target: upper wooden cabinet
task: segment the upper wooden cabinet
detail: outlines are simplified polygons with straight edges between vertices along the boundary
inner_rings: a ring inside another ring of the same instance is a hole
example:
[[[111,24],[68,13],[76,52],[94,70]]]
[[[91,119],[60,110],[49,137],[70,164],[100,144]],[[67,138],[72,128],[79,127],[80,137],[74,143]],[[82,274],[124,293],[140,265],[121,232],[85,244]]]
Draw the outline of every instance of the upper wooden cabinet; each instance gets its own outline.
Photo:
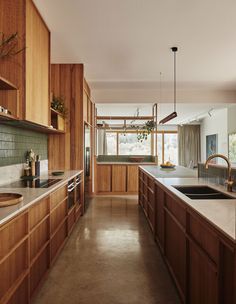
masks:
[[[18,32],[18,49],[26,48],[21,52],[13,56],[0,59],[0,76],[14,84],[18,90],[19,94],[17,103],[13,99],[12,93],[0,92],[0,106],[2,101],[3,105],[9,109],[13,114],[21,119],[25,120],[45,126],[50,126],[50,121],[49,117],[50,103],[50,33],[45,23],[39,13],[32,0],[10,0],[6,1],[0,1],[0,10],[1,14],[0,23],[0,31],[7,37]]]
[[[25,119],[36,123],[48,126],[49,124],[49,111],[50,105],[49,103],[50,99],[49,82],[50,60],[50,32],[35,7],[31,0],[27,0],[26,3],[26,70],[26,79],[25,90],[26,94],[25,107]]]

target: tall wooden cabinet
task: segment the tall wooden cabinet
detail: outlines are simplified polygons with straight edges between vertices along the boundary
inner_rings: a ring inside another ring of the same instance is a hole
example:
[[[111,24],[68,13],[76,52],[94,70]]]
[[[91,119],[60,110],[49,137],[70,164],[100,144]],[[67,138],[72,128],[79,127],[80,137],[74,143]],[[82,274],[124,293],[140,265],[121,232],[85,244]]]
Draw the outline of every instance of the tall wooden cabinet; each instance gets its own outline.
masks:
[[[23,120],[26,120],[41,125],[46,126],[50,125],[49,111],[50,107],[50,84],[49,80],[50,70],[50,32],[34,4],[32,0],[7,0],[9,1],[0,0],[0,32],[8,36],[18,32],[18,49],[26,48],[22,52],[12,57],[0,59],[0,76],[10,81],[17,87],[19,95],[18,98],[18,103],[12,101],[14,97],[12,92],[4,92],[0,91],[0,105],[3,105],[10,110],[13,114]]]
[[[68,111],[66,119],[66,130],[65,134],[55,135],[49,135],[49,170],[62,169],[62,170],[69,169],[80,169],[84,170],[85,166],[85,158],[84,145],[85,141],[84,137],[85,129],[85,124],[90,128],[91,134],[90,169],[90,174],[88,187],[88,191],[91,192],[92,184],[93,165],[92,160],[94,141],[93,143],[94,129],[94,121],[93,117],[94,113],[94,103],[91,101],[90,90],[88,85],[84,78],[84,68],[83,64],[51,64],[51,90],[54,95],[58,97],[64,97],[65,105]],[[87,177],[85,176],[85,180],[87,183]]]

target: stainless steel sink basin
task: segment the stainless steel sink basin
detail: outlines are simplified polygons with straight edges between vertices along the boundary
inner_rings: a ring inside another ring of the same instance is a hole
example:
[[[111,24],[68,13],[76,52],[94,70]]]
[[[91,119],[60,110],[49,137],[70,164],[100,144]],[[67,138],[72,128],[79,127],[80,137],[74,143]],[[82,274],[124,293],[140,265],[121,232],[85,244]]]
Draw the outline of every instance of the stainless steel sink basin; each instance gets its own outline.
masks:
[[[200,200],[210,200],[229,199],[233,199],[235,198],[228,195],[218,191],[210,187],[206,186],[173,186],[174,188],[182,193],[191,199]]]

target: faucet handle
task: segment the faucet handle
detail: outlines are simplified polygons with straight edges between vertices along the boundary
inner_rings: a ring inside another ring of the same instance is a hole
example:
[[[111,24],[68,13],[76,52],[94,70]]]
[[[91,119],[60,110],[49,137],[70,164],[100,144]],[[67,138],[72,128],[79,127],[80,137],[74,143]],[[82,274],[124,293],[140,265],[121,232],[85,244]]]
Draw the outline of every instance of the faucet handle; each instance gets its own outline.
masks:
[[[227,186],[227,190],[230,192],[232,192],[233,184],[234,186],[235,182],[236,181],[229,179],[225,181],[225,183]]]

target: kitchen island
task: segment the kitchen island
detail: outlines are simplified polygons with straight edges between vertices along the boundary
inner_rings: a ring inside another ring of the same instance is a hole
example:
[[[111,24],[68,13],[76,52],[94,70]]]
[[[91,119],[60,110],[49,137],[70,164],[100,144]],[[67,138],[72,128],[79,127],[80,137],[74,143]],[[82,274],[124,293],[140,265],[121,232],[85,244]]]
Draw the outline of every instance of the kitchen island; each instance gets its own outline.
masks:
[[[199,179],[195,177],[189,177],[183,176],[175,177],[160,176],[158,171],[152,167],[142,166],[139,169],[139,203],[143,210],[151,227],[152,232],[178,290],[181,299],[183,303],[195,303],[193,304],[206,303],[216,304],[223,303],[236,303],[235,292],[235,281],[236,271],[235,267],[236,259],[235,251],[236,247],[236,236],[235,232],[236,222],[236,193],[227,193],[223,186],[208,183],[205,179]],[[206,185],[226,195],[230,195],[232,199],[205,200],[191,199],[176,189],[175,187],[198,186],[203,186]]]

